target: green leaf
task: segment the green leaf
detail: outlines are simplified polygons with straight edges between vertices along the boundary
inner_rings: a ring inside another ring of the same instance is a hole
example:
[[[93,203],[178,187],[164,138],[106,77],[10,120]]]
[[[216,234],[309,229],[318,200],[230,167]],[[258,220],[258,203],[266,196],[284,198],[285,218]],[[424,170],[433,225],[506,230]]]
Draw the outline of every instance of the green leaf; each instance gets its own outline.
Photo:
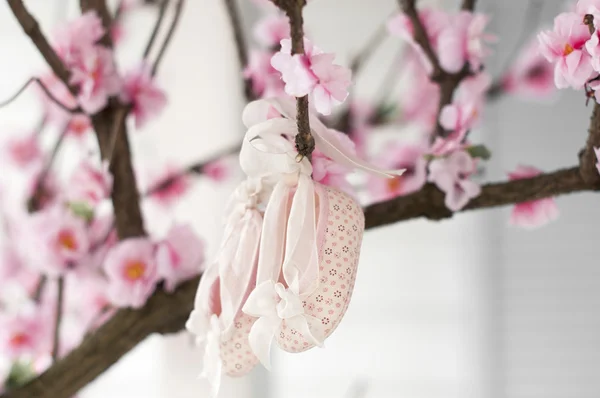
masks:
[[[466,149],[470,156],[474,158],[480,158],[484,160],[489,160],[491,157],[491,153],[489,149],[484,145],[473,145],[475,146],[471,146]]]
[[[94,209],[85,202],[69,202],[68,205],[71,211],[77,216],[83,219],[87,222],[93,221],[94,215]]]
[[[23,385],[32,379],[36,376],[31,363],[28,362],[18,361],[13,363],[9,374],[6,380],[5,385],[7,390],[10,390],[19,387]]]

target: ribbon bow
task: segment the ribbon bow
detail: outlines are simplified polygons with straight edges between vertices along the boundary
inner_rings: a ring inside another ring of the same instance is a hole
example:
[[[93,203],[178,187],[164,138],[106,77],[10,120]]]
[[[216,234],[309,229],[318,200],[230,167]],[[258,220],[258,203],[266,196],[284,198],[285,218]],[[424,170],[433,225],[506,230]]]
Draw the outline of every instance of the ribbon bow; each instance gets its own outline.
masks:
[[[196,344],[204,346],[203,366],[199,377],[207,380],[210,386],[210,391],[211,397],[216,397],[220,388],[222,369],[222,362],[220,356],[220,346],[221,328],[219,318],[215,313],[208,318],[203,314],[195,310],[191,314],[185,326],[188,330],[196,335]]]
[[[249,336],[249,344],[256,356],[267,369],[271,370],[270,357],[270,350],[273,339],[284,321],[288,328],[293,329],[318,346],[322,348],[324,338],[316,318],[305,313],[302,302],[298,294],[291,289],[286,289],[283,284],[269,280],[259,284],[249,296],[243,308],[245,313],[258,318],[252,327]]]

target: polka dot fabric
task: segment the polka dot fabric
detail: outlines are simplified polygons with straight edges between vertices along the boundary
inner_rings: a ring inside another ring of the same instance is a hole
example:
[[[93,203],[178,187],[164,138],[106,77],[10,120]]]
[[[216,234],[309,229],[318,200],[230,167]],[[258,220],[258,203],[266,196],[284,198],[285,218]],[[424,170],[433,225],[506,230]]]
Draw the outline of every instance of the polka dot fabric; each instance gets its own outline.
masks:
[[[221,342],[220,350],[223,367],[223,372],[229,376],[236,377],[244,376],[252,370],[258,363],[258,359],[253,353],[249,345],[248,336],[251,328],[256,319],[244,313],[240,313],[235,320],[233,332],[231,338]]]
[[[319,287],[303,302],[305,313],[316,318],[323,330],[325,337],[331,335],[338,325],[346,311],[350,301],[354,287],[364,227],[364,215],[361,207],[353,198],[346,194],[330,187],[324,187],[329,207],[326,222],[319,225],[324,229],[319,252],[320,265],[319,272]],[[303,335],[294,330],[287,327],[284,320],[277,336],[277,342],[281,349],[290,352],[300,352],[313,348],[314,344],[305,339]]]

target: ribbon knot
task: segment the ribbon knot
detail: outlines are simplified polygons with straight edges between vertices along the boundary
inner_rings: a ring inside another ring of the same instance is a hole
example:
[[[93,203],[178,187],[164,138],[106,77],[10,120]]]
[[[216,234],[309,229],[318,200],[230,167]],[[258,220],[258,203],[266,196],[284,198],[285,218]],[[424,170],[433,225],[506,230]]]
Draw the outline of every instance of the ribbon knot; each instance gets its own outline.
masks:
[[[291,289],[286,289],[282,284],[268,280],[258,285],[249,296],[243,308],[244,312],[251,316],[258,318],[252,327],[249,336],[249,343],[253,351],[265,368],[270,369],[270,352],[272,341],[284,321],[288,328],[294,329],[301,335],[315,344],[322,347],[324,338],[317,319],[305,313],[302,302],[299,295]]]

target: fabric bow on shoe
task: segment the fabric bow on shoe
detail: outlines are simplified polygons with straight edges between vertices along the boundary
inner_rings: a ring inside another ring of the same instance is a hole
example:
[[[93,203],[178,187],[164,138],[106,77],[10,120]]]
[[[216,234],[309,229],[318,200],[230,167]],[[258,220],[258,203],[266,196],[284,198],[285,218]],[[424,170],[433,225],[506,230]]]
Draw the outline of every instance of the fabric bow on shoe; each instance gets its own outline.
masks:
[[[305,337],[318,346],[323,346],[323,336],[319,327],[310,328],[310,325],[318,325],[318,319],[304,313],[303,303],[298,294],[290,289],[286,289],[283,284],[269,280],[258,285],[250,295],[242,311],[252,316],[260,318],[254,324],[250,332],[249,338],[250,346],[265,368],[270,369],[270,350],[273,339],[284,322],[286,327],[294,330]]]

